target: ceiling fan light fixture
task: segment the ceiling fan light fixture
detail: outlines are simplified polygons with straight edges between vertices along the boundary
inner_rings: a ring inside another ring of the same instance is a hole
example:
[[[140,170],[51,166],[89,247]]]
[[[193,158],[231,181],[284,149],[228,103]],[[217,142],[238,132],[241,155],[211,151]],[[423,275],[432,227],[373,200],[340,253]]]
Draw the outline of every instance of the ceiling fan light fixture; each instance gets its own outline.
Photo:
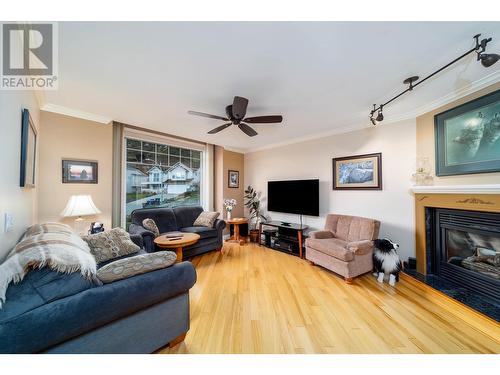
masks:
[[[208,134],[216,134],[232,125],[237,125],[241,131],[251,138],[259,134],[245,122],[256,124],[272,124],[281,123],[284,118],[280,115],[273,115],[249,117],[245,117],[249,100],[239,96],[235,96],[232,104],[226,106],[225,110],[227,118],[221,116],[209,114],[203,112],[193,111],[188,111],[188,114],[226,121],[231,121],[208,131]]]

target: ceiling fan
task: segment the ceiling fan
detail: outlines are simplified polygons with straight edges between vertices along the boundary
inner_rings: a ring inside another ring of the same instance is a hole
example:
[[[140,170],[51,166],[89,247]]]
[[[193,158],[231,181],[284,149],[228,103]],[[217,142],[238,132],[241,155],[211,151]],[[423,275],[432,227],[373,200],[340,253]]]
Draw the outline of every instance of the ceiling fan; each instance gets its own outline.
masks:
[[[214,134],[223,130],[232,125],[236,125],[248,136],[252,137],[258,134],[254,129],[247,124],[281,123],[284,118],[280,115],[275,115],[251,117],[245,118],[247,106],[248,106],[248,99],[239,96],[235,96],[232,105],[228,105],[225,110],[227,117],[218,116],[201,112],[192,111],[188,111],[188,114],[226,121],[231,121],[209,131],[208,134]]]

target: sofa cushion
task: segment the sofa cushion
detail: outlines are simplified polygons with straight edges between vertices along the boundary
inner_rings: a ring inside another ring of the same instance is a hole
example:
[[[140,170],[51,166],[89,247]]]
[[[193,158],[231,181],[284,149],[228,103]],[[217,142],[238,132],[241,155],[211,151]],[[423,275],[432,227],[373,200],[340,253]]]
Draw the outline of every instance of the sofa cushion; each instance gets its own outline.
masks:
[[[153,253],[148,253],[129,257],[114,261],[100,268],[97,273],[97,277],[104,283],[108,283],[120,280],[162,268],[165,268],[175,263],[177,257],[175,252],[170,251],[160,251]]]
[[[138,252],[140,248],[130,239],[130,235],[122,228],[114,228],[104,232],[81,237],[88,243],[91,252],[94,256],[97,262],[100,263],[111,259]]]
[[[97,286],[97,285],[86,279],[79,273],[66,274],[57,272],[47,267],[30,271],[21,282],[12,285],[8,288],[6,296],[6,301],[3,307],[0,311],[0,324],[26,312],[45,304],[80,292],[87,289]]]
[[[210,238],[214,238],[218,236],[218,232],[217,229],[212,228],[202,227],[201,226],[197,227],[192,226],[190,227],[185,227],[180,229],[181,232],[190,233],[195,233],[199,235],[200,235],[200,239]]]
[[[179,228],[192,227],[195,221],[199,215],[203,212],[203,208],[199,206],[180,206],[173,208],[173,210],[176,218],[177,224]]]
[[[160,233],[164,233],[178,230],[179,226],[176,220],[176,216],[171,208],[151,208],[149,209],[140,209],[134,210],[131,214],[131,219],[132,223],[142,227],[142,223],[144,219],[149,218],[154,220],[158,228]]]
[[[318,251],[346,262],[354,260],[354,253],[347,248],[347,242],[334,238],[322,239],[306,238],[306,246],[314,249]]]

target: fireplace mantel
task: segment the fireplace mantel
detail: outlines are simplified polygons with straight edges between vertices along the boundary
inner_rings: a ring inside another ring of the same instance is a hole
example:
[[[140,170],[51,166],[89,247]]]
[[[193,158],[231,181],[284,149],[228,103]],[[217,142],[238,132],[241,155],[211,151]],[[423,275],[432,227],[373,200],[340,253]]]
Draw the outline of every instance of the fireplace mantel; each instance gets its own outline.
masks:
[[[417,265],[417,271],[422,274],[426,275],[426,252],[425,213],[426,207],[433,208],[442,208],[484,212],[495,212],[500,213],[500,184],[490,184],[488,185],[456,185],[416,186],[412,188],[415,199],[415,238]]]
[[[412,192],[416,194],[500,194],[500,184],[485,184],[483,185],[444,185],[422,186],[415,186],[411,188]]]

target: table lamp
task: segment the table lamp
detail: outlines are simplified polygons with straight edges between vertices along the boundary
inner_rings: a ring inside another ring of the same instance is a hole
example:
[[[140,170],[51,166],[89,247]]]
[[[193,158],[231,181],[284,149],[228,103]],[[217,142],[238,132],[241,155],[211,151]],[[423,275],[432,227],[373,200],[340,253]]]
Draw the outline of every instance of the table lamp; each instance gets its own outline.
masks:
[[[64,217],[77,217],[75,220],[75,230],[80,234],[82,234],[84,229],[84,220],[81,216],[87,216],[94,215],[102,213],[95,205],[90,195],[74,195],[70,197],[65,208],[61,214]]]

